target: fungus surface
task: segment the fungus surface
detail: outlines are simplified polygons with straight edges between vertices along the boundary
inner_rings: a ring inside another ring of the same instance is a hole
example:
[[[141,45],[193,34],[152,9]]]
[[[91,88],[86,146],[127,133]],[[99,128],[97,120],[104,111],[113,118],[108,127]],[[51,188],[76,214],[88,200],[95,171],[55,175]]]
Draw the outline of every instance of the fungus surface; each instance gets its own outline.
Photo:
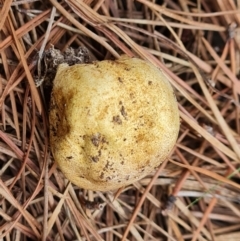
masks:
[[[157,167],[167,158],[176,142],[179,130],[179,113],[176,99],[169,81],[169,77],[159,69],[144,60],[124,56],[114,61],[107,60],[88,64],[78,64],[71,66],[60,64],[53,85],[50,112],[50,143],[53,156],[64,175],[73,183],[82,188],[101,191],[113,190],[132,183],[142,178],[153,171]]]

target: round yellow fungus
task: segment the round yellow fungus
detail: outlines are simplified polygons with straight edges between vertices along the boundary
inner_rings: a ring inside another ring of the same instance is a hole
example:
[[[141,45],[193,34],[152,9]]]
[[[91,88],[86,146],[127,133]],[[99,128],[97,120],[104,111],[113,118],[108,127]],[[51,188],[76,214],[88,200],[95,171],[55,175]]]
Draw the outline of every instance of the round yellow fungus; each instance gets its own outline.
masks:
[[[53,156],[64,175],[73,183],[82,188],[101,191],[113,190],[132,183],[149,174],[167,158],[176,142],[180,125],[178,108],[176,99],[169,81],[169,77],[161,70],[144,60],[124,56],[114,61],[107,60],[88,64],[78,64],[71,66],[60,64],[53,85],[50,113],[50,143]]]

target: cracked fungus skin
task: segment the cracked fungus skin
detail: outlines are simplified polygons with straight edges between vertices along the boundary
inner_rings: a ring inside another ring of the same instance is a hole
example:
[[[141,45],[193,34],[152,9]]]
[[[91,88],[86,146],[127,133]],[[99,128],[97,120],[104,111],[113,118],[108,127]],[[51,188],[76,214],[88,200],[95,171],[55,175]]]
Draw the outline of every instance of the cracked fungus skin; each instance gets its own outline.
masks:
[[[82,64],[71,66],[60,64],[54,82],[51,100],[50,119],[50,140],[51,148],[54,158],[64,175],[73,183],[82,188],[101,191],[113,190],[132,183],[142,178],[153,171],[157,167],[167,158],[176,142],[179,130],[179,114],[176,99],[167,77],[162,71],[145,61],[135,58],[123,57],[118,60],[96,62],[92,64]]]

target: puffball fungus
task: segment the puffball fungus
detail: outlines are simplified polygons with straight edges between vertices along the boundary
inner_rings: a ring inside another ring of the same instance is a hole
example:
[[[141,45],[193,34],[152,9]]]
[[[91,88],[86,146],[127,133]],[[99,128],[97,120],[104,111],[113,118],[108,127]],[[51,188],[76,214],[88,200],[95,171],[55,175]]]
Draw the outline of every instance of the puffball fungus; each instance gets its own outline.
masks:
[[[135,58],[124,57],[114,61],[107,60],[88,64],[78,64],[71,66],[60,64],[53,85],[50,112],[50,143],[53,156],[64,175],[74,184],[85,189],[102,191],[113,190],[132,183],[142,178],[150,173],[164,161],[170,153],[177,139],[180,123],[177,102],[173,90],[165,73],[148,62]]]

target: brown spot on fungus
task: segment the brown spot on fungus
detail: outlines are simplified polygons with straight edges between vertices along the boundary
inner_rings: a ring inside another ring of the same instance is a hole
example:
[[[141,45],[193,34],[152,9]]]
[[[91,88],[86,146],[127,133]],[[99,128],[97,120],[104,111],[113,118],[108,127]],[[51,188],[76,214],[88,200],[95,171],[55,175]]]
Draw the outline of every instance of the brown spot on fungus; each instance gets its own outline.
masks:
[[[127,111],[126,113],[125,108],[123,105],[120,110],[122,116],[126,119],[127,115]]]
[[[122,121],[119,115],[115,116],[113,116],[113,122],[120,125],[122,124]]]
[[[101,141],[101,134],[99,133],[95,133],[97,134],[92,135],[91,140],[94,146],[98,147]]]
[[[97,163],[99,161],[99,157],[97,156],[92,156],[90,157],[93,162]]]
[[[121,83],[123,83],[123,81],[121,77],[118,77],[118,81]]]
[[[102,172],[101,171],[100,179],[103,179],[104,177],[104,173]]]

